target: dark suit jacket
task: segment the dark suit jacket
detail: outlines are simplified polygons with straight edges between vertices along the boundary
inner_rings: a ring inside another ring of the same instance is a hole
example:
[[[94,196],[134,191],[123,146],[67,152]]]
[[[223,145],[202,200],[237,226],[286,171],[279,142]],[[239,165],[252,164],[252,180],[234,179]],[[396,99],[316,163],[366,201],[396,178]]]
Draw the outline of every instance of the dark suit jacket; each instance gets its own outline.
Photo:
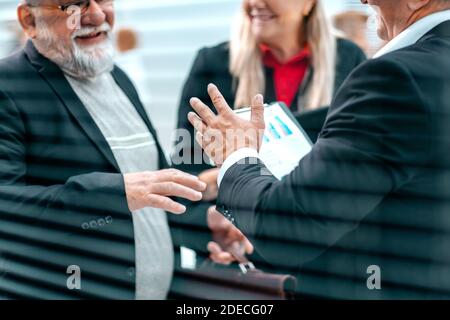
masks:
[[[220,187],[218,209],[229,217],[234,217],[238,227],[254,239],[257,250],[270,262],[287,267],[301,268],[298,291],[303,295],[338,298],[450,298],[450,292],[450,202],[450,21],[438,26],[413,45],[367,62],[358,67],[343,84],[331,106],[326,122],[319,138],[311,153],[304,158],[293,172],[280,182],[270,175],[261,175],[265,164],[235,164],[226,174]],[[371,276],[373,264],[381,270],[381,290],[369,290],[376,282]]]
[[[108,145],[101,132],[57,66],[39,54],[29,41],[24,50],[0,62],[0,285],[0,295],[9,297],[46,298],[134,298],[135,288],[135,250],[132,217],[127,205],[123,177]],[[112,74],[117,83],[128,97],[157,141],[156,133],[139,99],[137,92],[124,72],[116,67]],[[66,285],[67,277],[66,270],[69,265],[80,266],[82,274],[82,290],[70,291]],[[168,168],[161,146],[157,143],[160,168]],[[169,214],[172,224],[183,225],[185,218],[176,218]],[[180,245],[181,238],[176,236],[179,232],[173,234],[175,245]]]
[[[210,101],[206,88],[209,83],[213,83],[218,86],[228,103],[233,107],[235,99],[235,88],[233,85],[233,78],[229,71],[229,43],[223,43],[213,47],[201,49],[198,53],[183,89],[181,96],[178,112],[178,128],[188,130],[194,138],[193,129],[187,119],[187,114],[192,110],[189,104],[190,97],[197,97],[206,102]],[[335,82],[335,92],[353,69],[366,59],[365,55],[361,49],[352,42],[344,39],[338,39],[337,44],[337,60]],[[273,68],[264,67],[266,84],[265,101],[269,103],[276,101],[275,89],[273,79]],[[293,109],[293,111],[302,125],[306,128],[308,133],[315,142],[318,132],[324,124],[322,122],[317,126],[316,120],[313,124],[307,117],[306,122],[301,118],[302,110]],[[304,96],[310,84],[314,70],[310,69],[309,75],[298,89],[296,96],[295,101]],[[182,169],[192,172],[197,173],[209,168],[207,164],[201,164],[197,165],[191,165],[181,166]],[[194,152],[201,154],[201,149],[197,145],[197,149],[193,148],[189,150],[193,158]],[[319,118],[323,122],[326,114],[326,109]],[[191,145],[196,146],[192,137]]]

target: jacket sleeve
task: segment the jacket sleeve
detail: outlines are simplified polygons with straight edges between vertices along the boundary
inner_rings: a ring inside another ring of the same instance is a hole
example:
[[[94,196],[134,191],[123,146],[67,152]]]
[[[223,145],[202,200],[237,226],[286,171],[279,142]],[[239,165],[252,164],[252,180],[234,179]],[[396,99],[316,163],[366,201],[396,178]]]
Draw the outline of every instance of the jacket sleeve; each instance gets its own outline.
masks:
[[[26,148],[27,134],[19,111],[14,102],[4,93],[0,92],[0,219],[9,219],[13,221],[20,221],[24,219],[31,219],[33,226],[44,226],[52,224],[59,224],[67,233],[80,232],[87,223],[109,215],[116,220],[127,220],[132,218],[126,200],[124,183],[122,174],[103,173],[99,172],[70,177],[64,184],[48,186],[32,185],[28,184],[26,178],[27,170],[26,159],[27,155]]]
[[[356,228],[361,221],[383,201],[387,194],[393,192],[412,177],[415,168],[429,161],[429,126],[423,101],[419,95],[414,79],[400,63],[390,60],[372,60],[360,66],[344,84],[333,104],[318,142],[293,172],[279,181],[268,173],[263,163],[253,164],[236,164],[227,171],[220,187],[218,203],[219,210],[234,221],[242,231],[253,238],[259,253],[269,261],[276,261],[288,266],[298,267],[317,257],[345,235]]]

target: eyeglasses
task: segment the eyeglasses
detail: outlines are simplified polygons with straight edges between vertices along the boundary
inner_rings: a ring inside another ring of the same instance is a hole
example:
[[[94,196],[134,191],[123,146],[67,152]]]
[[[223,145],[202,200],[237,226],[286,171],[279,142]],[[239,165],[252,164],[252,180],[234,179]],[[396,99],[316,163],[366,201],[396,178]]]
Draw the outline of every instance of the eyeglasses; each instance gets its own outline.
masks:
[[[80,14],[85,14],[88,10],[90,8],[91,2],[93,0],[79,0],[71,2],[65,4],[57,5],[36,5],[28,4],[29,7],[38,7],[47,8],[55,10],[59,10],[65,13],[69,13],[69,9],[73,8],[71,7],[76,7],[80,9]],[[113,0],[96,0],[96,2],[100,7],[104,8],[109,6],[115,1]]]

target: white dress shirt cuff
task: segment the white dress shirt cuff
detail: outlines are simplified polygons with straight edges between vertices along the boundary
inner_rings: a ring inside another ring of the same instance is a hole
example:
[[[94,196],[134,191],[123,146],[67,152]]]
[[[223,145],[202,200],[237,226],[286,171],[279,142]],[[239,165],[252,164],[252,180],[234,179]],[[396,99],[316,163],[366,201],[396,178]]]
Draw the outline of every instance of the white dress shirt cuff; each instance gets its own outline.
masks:
[[[255,149],[249,148],[241,148],[231,154],[224,162],[221,168],[220,169],[217,182],[219,187],[223,178],[228,170],[229,169],[235,164],[243,159],[251,157],[254,158],[259,158],[259,154],[258,153]]]

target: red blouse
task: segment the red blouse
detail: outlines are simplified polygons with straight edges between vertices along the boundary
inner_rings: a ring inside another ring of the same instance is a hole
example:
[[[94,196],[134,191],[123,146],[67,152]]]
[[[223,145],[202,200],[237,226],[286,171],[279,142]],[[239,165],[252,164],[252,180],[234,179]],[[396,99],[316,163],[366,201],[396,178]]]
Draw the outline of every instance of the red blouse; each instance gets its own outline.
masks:
[[[261,50],[263,55],[263,62],[265,66],[273,69],[274,83],[276,97],[277,101],[284,102],[287,106],[291,107],[298,91],[304,79],[310,63],[311,53],[307,44],[300,52],[286,63],[284,64],[279,63],[267,46],[261,46]]]

